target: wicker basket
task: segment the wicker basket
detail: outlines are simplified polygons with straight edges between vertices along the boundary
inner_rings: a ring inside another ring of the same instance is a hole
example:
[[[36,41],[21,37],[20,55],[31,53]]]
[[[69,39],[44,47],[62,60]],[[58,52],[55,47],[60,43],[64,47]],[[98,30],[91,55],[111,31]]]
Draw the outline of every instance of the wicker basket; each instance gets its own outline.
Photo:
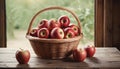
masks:
[[[37,56],[38,56],[43,59],[61,59],[67,57],[72,54],[72,50],[78,46],[79,42],[83,35],[82,33],[78,36],[74,37],[76,38],[64,39],[46,39],[35,37],[30,36],[30,31],[33,23],[36,17],[41,13],[48,10],[55,10],[55,9],[59,10],[63,10],[68,12],[71,13],[76,20],[80,29],[81,29],[80,21],[76,15],[74,15],[76,14],[66,8],[56,6],[54,7],[49,7],[39,11],[39,12],[35,14],[30,23],[29,26],[26,36],[26,37],[30,42],[33,49]]]

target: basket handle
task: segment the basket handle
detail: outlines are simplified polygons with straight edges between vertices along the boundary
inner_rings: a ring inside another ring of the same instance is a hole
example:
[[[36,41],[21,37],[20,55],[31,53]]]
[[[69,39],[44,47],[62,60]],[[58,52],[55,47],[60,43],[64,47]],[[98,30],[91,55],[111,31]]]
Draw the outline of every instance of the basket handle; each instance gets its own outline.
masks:
[[[81,32],[81,26],[80,21],[76,14],[70,10],[66,8],[57,6],[52,6],[54,7],[48,7],[41,10],[34,15],[29,25],[28,30],[26,34],[27,35],[31,34],[30,33],[31,28],[34,21],[37,16],[41,13],[48,10],[54,10],[55,9],[64,10],[72,14],[76,20],[78,24],[78,26],[80,29]]]

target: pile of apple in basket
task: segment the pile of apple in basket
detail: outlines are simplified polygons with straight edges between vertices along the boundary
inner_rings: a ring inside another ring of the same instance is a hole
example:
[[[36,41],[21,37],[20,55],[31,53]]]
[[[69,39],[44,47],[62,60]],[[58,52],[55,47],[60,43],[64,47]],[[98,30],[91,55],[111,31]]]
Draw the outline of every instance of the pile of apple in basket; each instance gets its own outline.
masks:
[[[58,19],[54,19],[46,20],[48,19],[43,19],[38,23],[38,27],[31,30],[30,35],[34,37],[44,38],[59,39],[65,39],[72,38],[76,36],[80,35],[81,31],[80,33],[80,28],[78,26],[71,23],[69,17],[65,15],[60,16]]]

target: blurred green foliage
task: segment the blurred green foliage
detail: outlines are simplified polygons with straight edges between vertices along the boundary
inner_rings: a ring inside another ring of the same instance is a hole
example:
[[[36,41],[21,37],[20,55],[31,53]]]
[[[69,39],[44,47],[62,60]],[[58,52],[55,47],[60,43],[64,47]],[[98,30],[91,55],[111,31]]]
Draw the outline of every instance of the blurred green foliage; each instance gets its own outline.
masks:
[[[65,7],[75,12],[78,16],[81,22],[82,27],[82,31],[84,35],[84,37],[82,41],[82,43],[91,42],[95,41],[94,40],[94,0],[6,0],[6,5],[7,21],[7,33],[8,37],[11,36],[9,37],[14,37],[14,30],[26,30],[26,32],[29,25],[30,21],[35,14],[40,10],[46,7],[53,6],[60,6]],[[62,15],[68,15],[70,17],[71,21],[71,23],[76,23],[76,22],[72,16],[72,15],[67,12],[58,10],[54,10],[50,11],[47,11],[43,13],[39,16],[36,19],[34,23],[34,28],[40,20],[44,18],[48,19],[53,18],[57,18]]]

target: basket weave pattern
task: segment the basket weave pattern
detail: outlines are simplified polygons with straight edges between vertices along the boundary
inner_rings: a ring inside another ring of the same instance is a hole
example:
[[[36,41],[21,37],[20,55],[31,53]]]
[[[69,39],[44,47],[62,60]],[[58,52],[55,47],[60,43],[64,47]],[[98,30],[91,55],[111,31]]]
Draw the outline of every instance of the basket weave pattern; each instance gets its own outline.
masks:
[[[76,15],[71,11],[65,8],[61,7],[50,7],[46,8],[40,11],[34,15],[34,16],[31,21],[26,35],[26,38],[29,40],[32,47],[37,56],[41,57],[39,58],[48,59],[61,59],[66,57],[70,55],[71,55],[73,49],[77,47],[79,43],[79,42],[83,35],[82,36],[82,32],[79,36],[74,37],[76,38],[62,39],[46,39],[34,37],[30,36],[30,31],[35,18],[41,13],[48,10],[53,10],[55,9],[64,10],[72,14],[78,23],[78,27],[81,29],[80,21]]]
[[[42,58],[46,58],[47,59],[51,58],[52,59],[57,59],[55,58],[60,59],[67,56],[70,51],[71,53],[71,51],[74,47],[78,45],[79,41],[68,42],[62,43],[44,43],[37,41],[30,40],[30,42],[36,54]]]

